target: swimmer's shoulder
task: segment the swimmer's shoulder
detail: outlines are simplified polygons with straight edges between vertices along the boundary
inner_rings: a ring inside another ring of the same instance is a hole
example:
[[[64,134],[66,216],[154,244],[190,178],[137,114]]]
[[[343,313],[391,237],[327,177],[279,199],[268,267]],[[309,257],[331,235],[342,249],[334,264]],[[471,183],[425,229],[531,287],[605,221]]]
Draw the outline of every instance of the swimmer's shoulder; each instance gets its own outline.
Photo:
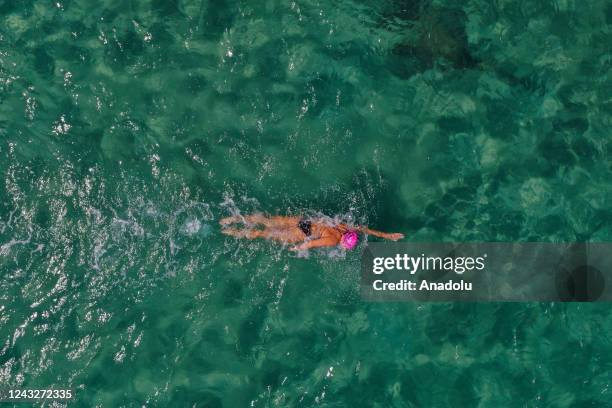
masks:
[[[331,226],[323,223],[317,223],[313,225],[314,234],[322,238],[328,238],[332,237],[339,240],[342,234],[335,226]]]

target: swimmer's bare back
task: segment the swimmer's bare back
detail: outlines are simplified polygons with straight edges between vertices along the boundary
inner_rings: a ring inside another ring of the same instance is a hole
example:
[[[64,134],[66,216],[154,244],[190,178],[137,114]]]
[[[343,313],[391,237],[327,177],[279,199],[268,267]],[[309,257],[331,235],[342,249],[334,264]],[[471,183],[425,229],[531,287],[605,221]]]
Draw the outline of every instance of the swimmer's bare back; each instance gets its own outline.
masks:
[[[263,238],[289,244],[295,244],[290,249],[294,251],[320,247],[331,247],[340,245],[343,241],[343,235],[359,232],[394,241],[404,238],[402,233],[387,233],[374,230],[361,226],[352,227],[345,224],[330,225],[314,220],[310,221],[298,216],[267,216],[263,214],[257,213],[253,215],[225,217],[219,222],[222,227],[222,233],[238,238],[245,238],[250,239]],[[237,228],[231,225],[242,222],[243,228]]]

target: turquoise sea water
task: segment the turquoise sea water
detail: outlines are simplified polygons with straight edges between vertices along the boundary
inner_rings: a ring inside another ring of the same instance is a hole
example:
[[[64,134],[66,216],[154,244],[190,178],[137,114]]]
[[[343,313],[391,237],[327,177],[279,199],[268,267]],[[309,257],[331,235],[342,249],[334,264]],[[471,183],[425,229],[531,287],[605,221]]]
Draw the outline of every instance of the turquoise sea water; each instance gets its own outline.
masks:
[[[611,241],[612,7],[607,1],[291,1],[86,0],[45,2],[4,0],[0,4],[0,385],[26,388],[73,387],[77,399],[69,406],[328,407],[589,407],[612,406],[612,315],[608,304],[371,304],[359,297],[359,254],[322,250],[301,258],[267,242],[239,242],[219,234],[217,219],[236,212],[321,213],[404,233],[409,241]]]

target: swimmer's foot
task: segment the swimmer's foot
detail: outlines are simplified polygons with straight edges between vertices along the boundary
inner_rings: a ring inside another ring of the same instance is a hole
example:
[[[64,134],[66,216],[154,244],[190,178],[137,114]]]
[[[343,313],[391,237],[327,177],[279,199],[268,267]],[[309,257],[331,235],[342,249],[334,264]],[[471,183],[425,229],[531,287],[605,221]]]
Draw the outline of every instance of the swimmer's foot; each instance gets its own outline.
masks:
[[[246,234],[247,230],[241,230],[234,228],[226,228],[221,230],[221,233],[232,236],[238,238],[243,238]]]
[[[246,229],[226,228],[221,230],[223,234],[232,236],[236,238],[245,238],[250,239],[261,238],[265,238],[269,235],[264,231],[260,230]]]
[[[237,216],[229,216],[231,217],[226,217],[221,219],[218,223],[222,226],[226,226],[235,223],[239,222],[243,219],[241,217]]]
[[[256,213],[256,214],[244,216],[239,215],[222,218],[218,223],[222,226],[227,226],[232,224],[241,222],[249,226],[257,225],[259,224],[266,225],[270,220],[262,214]]]

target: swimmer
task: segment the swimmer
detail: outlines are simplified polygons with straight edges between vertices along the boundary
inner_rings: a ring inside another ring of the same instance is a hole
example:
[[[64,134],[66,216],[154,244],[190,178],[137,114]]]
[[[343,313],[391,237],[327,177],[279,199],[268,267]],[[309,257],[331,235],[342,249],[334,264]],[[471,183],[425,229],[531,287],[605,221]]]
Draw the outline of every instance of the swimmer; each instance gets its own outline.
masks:
[[[350,226],[346,224],[331,225],[320,219],[308,219],[297,216],[267,216],[258,213],[252,215],[227,217],[220,220],[223,234],[239,238],[255,239],[260,238],[268,239],[283,243],[296,244],[289,248],[293,251],[306,250],[311,248],[340,246],[347,250],[353,249],[357,244],[359,239],[359,232],[394,241],[404,238],[402,233],[387,233],[373,230],[363,226]],[[240,229],[229,226],[240,222],[244,223],[246,228]]]

